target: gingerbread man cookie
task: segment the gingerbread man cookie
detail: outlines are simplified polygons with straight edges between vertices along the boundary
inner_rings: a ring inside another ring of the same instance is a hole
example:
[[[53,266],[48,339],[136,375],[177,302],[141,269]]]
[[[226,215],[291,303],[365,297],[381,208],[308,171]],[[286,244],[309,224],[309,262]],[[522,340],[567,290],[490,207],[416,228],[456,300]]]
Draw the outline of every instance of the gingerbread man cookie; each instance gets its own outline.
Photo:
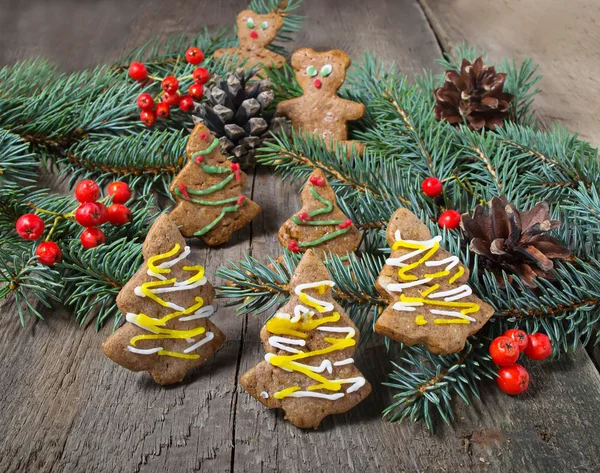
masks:
[[[301,194],[302,204],[301,210],[283,224],[278,233],[278,237],[281,245],[294,252],[304,251],[309,248],[314,249],[321,256],[325,256],[330,252],[339,256],[345,256],[349,253],[356,251],[361,241],[361,234],[356,227],[337,206],[335,194],[321,169],[315,169],[307,181]]]
[[[202,364],[219,350],[225,342],[225,335],[207,318],[215,312],[211,304],[215,296],[214,288],[208,283],[202,266],[194,265],[187,260],[190,251],[175,224],[167,215],[161,215],[150,229],[142,249],[145,263],[120,291],[116,303],[128,321],[104,342],[103,351],[113,361],[132,371],[147,371],[157,383],[164,385],[180,382],[189,370]]]
[[[467,338],[481,329],[494,313],[494,308],[476,297],[468,283],[469,271],[457,258],[440,247],[441,236],[432,238],[429,230],[415,215],[405,208],[400,208],[393,215],[388,225],[386,236],[392,251],[376,281],[376,288],[390,305],[376,321],[375,331],[407,345],[424,344],[432,353],[439,354],[456,353],[463,349]]]
[[[217,59],[227,54],[236,55],[239,62],[244,61],[243,68],[246,70],[252,70],[259,66],[263,66],[269,69],[283,67],[286,61],[284,57],[268,49],[267,46],[275,40],[278,32],[283,26],[283,19],[280,13],[276,12],[272,12],[267,14],[258,14],[251,10],[244,10],[237,15],[237,34],[240,45],[236,47],[217,49],[214,53],[214,58]]]
[[[280,102],[277,106],[277,111],[292,121],[293,127],[319,136],[325,139],[328,146],[332,146],[337,142],[342,142],[362,153],[364,145],[358,142],[348,141],[348,121],[358,120],[364,116],[365,108],[363,104],[343,99],[338,96],[337,92],[344,82],[347,70],[351,63],[350,58],[343,51],[337,50],[318,52],[308,48],[303,48],[294,52],[291,59],[292,65],[296,73],[296,78],[303,91],[303,96]]]
[[[241,376],[240,383],[248,393],[268,408],[282,408],[285,412],[285,418],[297,427],[306,428],[316,428],[327,415],[344,413],[354,407],[370,394],[371,386],[354,364],[353,356],[359,337],[358,329],[332,297],[333,282],[325,265],[312,250],[308,250],[300,262],[290,282],[290,301],[269,320],[261,330],[261,340],[266,352],[265,359]]]
[[[247,180],[247,175],[241,171],[239,164],[229,162],[220,151],[219,141],[204,124],[198,123],[193,130],[189,139],[186,150],[188,162],[172,182],[170,189],[178,204],[169,214],[179,227],[182,234],[186,237],[197,236],[209,245],[214,246],[227,242],[233,233],[248,224],[260,211],[260,207],[241,193]]]

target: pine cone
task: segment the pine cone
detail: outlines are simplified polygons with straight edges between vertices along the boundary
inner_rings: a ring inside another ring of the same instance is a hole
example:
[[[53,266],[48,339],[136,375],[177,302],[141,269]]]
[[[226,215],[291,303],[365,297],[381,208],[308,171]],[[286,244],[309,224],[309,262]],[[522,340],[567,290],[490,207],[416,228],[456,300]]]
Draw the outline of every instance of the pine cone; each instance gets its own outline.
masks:
[[[509,106],[514,96],[503,91],[506,77],[506,73],[497,73],[494,67],[483,66],[483,58],[479,57],[472,64],[463,58],[460,76],[457,72],[450,70],[446,72],[444,85],[433,92],[436,100],[435,111],[436,120],[445,120],[452,124],[463,123],[466,118],[471,129],[479,130],[485,127],[492,130],[497,126],[502,126],[504,120],[509,114]]]
[[[503,269],[509,274],[517,274],[528,287],[536,287],[535,278],[539,276],[553,280],[552,270],[554,266],[553,260],[567,258],[571,252],[555,238],[544,233],[560,227],[562,222],[555,220],[550,220],[548,203],[544,202],[537,203],[531,210],[522,214],[503,196],[492,198],[489,211],[480,205],[476,206],[473,217],[466,215],[462,216],[461,227],[470,239],[470,250],[480,256],[480,266],[493,272],[500,286],[504,287]]]
[[[206,102],[196,104],[194,122],[202,121],[220,140],[221,151],[228,156],[234,155],[232,160],[239,163],[243,169],[254,167],[256,163],[255,158],[256,149],[260,148],[271,131],[276,132],[282,127],[287,126],[285,118],[269,118],[263,112],[272,102],[275,97],[268,80],[249,83],[255,71],[246,72],[242,69],[238,69],[235,73],[228,73],[225,80],[216,75],[211,86],[205,89]]]

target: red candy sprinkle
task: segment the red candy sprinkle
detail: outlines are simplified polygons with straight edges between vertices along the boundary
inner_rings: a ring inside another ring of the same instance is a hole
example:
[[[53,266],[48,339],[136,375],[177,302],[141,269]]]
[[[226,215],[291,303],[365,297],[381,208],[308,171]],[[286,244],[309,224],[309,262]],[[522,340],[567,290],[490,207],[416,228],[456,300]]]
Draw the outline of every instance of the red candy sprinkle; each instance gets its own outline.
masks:
[[[319,187],[324,186],[325,182],[324,178],[320,177],[312,177],[308,180],[314,185],[319,186]]]
[[[299,247],[297,242],[293,240],[288,243],[288,249],[293,252],[300,252],[300,247]]]
[[[184,184],[180,184],[179,187],[180,192],[183,194],[186,199],[190,199],[190,197],[188,193],[185,185]]]
[[[322,84],[321,80],[317,79],[313,82],[315,88],[320,89],[322,85]]]
[[[245,195],[244,197],[243,195],[238,198],[237,203],[238,206],[242,204],[245,199]]]
[[[258,37],[258,33],[255,31],[251,31],[250,33],[250,37],[253,39],[257,39]]]
[[[347,219],[346,221],[340,224],[339,223],[339,228],[344,229],[350,227],[352,224],[353,223],[351,219]]]
[[[206,140],[207,136],[208,135],[204,132],[203,131],[200,135],[200,137],[202,140]]]
[[[197,164],[200,164],[202,161],[202,156],[198,155],[200,156],[196,156],[195,160]]]
[[[298,218],[303,221],[310,221],[311,219],[311,218],[308,213],[309,212],[302,212],[298,214]]]
[[[235,177],[236,181],[240,181],[241,177],[240,172],[240,168],[241,170],[239,163],[231,163],[230,167],[233,173],[234,172],[235,173]]]

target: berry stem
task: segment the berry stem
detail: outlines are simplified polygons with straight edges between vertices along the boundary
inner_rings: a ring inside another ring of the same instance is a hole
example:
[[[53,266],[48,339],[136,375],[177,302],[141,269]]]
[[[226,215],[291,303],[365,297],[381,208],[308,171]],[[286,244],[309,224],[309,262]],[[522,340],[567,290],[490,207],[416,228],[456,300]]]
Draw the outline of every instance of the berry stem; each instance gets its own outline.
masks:
[[[155,81],[162,82],[163,80],[163,78],[162,78],[148,74],[148,78],[153,80]]]
[[[60,221],[62,217],[63,216],[56,216],[54,220],[53,224],[45,240],[46,241],[51,241],[51,238]]]

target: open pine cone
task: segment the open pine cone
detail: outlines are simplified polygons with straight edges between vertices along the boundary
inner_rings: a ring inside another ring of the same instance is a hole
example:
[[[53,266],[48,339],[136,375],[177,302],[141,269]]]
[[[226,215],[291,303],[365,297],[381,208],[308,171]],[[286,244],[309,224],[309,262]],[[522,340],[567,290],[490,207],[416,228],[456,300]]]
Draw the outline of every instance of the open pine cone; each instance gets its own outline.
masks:
[[[452,124],[463,123],[465,119],[473,130],[478,130],[485,128],[492,130],[497,126],[501,126],[504,120],[509,114],[509,107],[514,95],[503,92],[506,73],[497,73],[494,67],[484,66],[481,56],[471,64],[464,58],[462,62],[460,75],[456,72],[451,70],[446,72],[445,81],[442,87],[435,90],[434,95],[436,100],[435,111],[435,120],[445,120]]]
[[[505,285],[502,270],[509,274],[517,274],[528,287],[536,287],[535,278],[539,276],[553,280],[552,270],[554,266],[553,260],[567,258],[571,252],[555,238],[544,233],[561,226],[561,221],[550,220],[548,203],[544,202],[537,203],[531,210],[522,214],[504,197],[494,197],[491,201],[489,211],[480,205],[476,206],[473,217],[466,215],[462,216],[461,227],[470,239],[470,250],[479,255],[481,267],[492,271],[501,287]]]
[[[261,147],[265,139],[269,137],[271,132],[276,132],[287,125],[284,117],[269,117],[264,113],[275,97],[268,80],[250,81],[255,72],[239,69],[232,73],[228,73],[226,79],[215,76],[211,84],[205,90],[206,101],[197,103],[193,118],[195,122],[201,121],[219,138],[221,150],[226,156],[233,156],[233,161],[240,163],[243,170],[256,166],[255,155],[257,149]]]

